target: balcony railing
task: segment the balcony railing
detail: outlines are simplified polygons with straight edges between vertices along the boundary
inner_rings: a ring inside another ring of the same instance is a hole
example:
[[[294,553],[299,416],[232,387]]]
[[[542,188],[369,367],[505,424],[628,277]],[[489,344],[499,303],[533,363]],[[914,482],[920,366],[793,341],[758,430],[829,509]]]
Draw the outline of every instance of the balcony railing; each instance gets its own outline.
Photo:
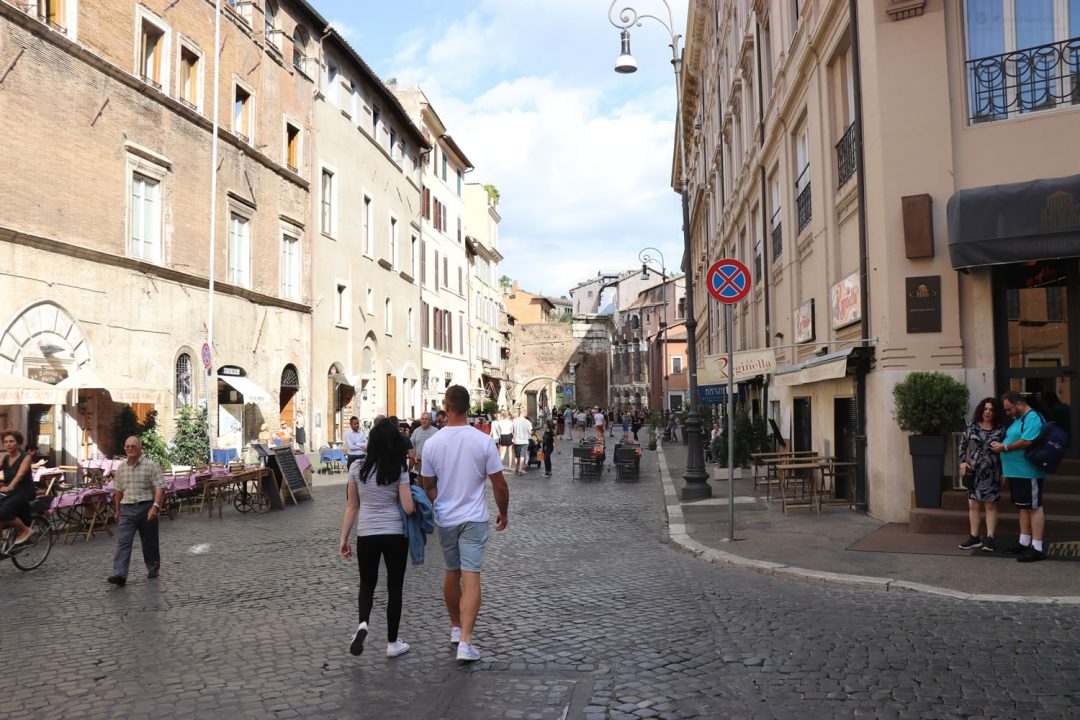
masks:
[[[811,184],[808,180],[805,185],[799,193],[797,197],[797,234],[802,232],[802,231],[810,221],[812,208],[811,201]],[[803,174],[807,172],[809,168],[807,168]]]
[[[1015,115],[1050,109],[1063,105],[1080,105],[1080,37],[967,61],[970,102],[970,123],[978,123],[1006,119]]]
[[[854,122],[846,130],[839,142],[835,146],[837,159],[838,181],[838,188],[842,187],[852,176],[855,172],[856,166],[855,139],[856,135]]]
[[[783,241],[782,226],[780,222],[776,222],[772,230],[772,258],[775,262],[782,254],[783,250]]]

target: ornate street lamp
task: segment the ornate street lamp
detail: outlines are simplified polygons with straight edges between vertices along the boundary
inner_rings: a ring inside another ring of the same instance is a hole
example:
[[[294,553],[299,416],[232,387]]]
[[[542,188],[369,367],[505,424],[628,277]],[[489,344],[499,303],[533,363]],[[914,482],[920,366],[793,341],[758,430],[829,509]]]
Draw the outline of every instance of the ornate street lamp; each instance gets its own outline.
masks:
[[[663,319],[660,323],[663,347],[662,351],[661,384],[662,393],[660,406],[661,410],[667,409],[668,402],[667,393],[667,380],[668,376],[667,361],[667,334],[668,322],[666,284],[667,286],[666,267],[664,257],[661,251],[653,247],[645,247],[639,254],[639,259],[642,263],[641,279],[646,282],[649,278],[648,273],[650,263],[654,263],[658,260],[649,254],[651,252],[660,257],[658,258],[662,280]],[[624,41],[628,44],[628,40]]]
[[[620,0],[612,0],[608,12],[610,24],[620,30],[621,50],[615,66],[615,71],[626,74],[635,72],[638,66],[630,51],[630,28],[641,25],[643,20],[650,19],[662,25],[669,35],[677,91],[676,136],[676,151],[679,157],[680,191],[682,202],[684,253],[682,263],[685,274],[687,347],[689,382],[689,410],[685,430],[688,448],[682,500],[695,500],[710,497],[712,493],[707,481],[708,475],[705,469],[702,439],[702,423],[698,408],[696,349],[696,319],[693,303],[693,266],[689,218],[688,182],[686,173],[682,118],[683,104],[681,79],[682,59],[679,49],[680,34],[676,33],[670,4],[665,0],[660,0],[667,12],[667,21],[655,15],[638,13],[636,9],[626,6],[615,15],[615,6]]]

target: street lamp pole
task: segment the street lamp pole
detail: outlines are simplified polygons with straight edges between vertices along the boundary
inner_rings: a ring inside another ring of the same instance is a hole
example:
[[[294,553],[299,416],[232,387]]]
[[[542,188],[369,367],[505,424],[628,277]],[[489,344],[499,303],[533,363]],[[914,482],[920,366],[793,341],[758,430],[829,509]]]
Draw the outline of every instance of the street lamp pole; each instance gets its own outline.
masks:
[[[620,30],[621,50],[614,69],[623,74],[637,71],[637,64],[630,51],[630,28],[641,24],[644,19],[651,19],[663,26],[669,35],[677,93],[676,134],[676,151],[679,157],[680,191],[682,202],[684,253],[683,262],[685,275],[687,347],[689,382],[689,411],[685,431],[688,448],[682,500],[696,500],[710,497],[712,493],[707,481],[708,475],[705,470],[702,437],[702,423],[699,411],[696,353],[696,318],[694,310],[693,261],[690,233],[688,183],[683,142],[683,91],[681,82],[682,58],[679,49],[680,34],[676,33],[670,4],[665,0],[661,0],[667,11],[667,21],[655,15],[639,13],[628,5],[615,14],[614,9],[619,0],[613,0],[609,6],[609,22]]]
[[[667,342],[668,312],[666,292],[667,281],[666,272],[666,264],[662,252],[655,247],[645,247],[639,254],[639,259],[642,263],[642,279],[647,281],[647,270],[650,264],[658,261],[648,253],[655,253],[659,258],[662,280],[662,294],[663,316],[661,327],[661,341],[663,345],[661,353],[662,357],[662,363],[660,375],[662,393],[660,407],[663,411],[667,406],[667,387],[668,383],[667,364]]]

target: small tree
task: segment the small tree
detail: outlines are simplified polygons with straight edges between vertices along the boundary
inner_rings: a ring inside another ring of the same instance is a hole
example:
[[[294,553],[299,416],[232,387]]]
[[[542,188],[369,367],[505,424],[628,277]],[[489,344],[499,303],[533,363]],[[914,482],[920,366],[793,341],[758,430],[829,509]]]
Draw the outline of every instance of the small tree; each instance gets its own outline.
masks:
[[[766,421],[763,417],[751,418],[746,405],[741,405],[735,409],[734,423],[735,427],[734,466],[744,467],[748,464],[751,454],[767,450],[768,444],[768,433]],[[714,461],[721,465],[727,465],[728,461],[727,455],[728,447],[727,430],[725,426],[712,442],[710,447]]]
[[[210,460],[209,432],[206,407],[200,407],[197,411],[189,406],[183,406],[180,411],[176,424],[176,432],[173,438],[170,449],[170,457],[174,464],[191,466],[203,464]]]
[[[144,456],[163,467],[171,466],[168,445],[157,431],[157,411],[153,410],[149,414],[146,421],[142,426],[139,436],[142,443]]]
[[[482,411],[484,415],[493,416],[497,413],[498,409],[498,403],[494,400],[488,399],[483,401]]]
[[[943,373],[918,371],[910,374],[893,388],[895,407],[895,417],[901,429],[919,435],[942,435],[963,429],[969,400],[969,390],[964,384]]]
[[[133,409],[130,404],[123,404],[118,411],[114,421],[114,436],[115,446],[112,454],[119,455],[123,455],[123,445],[127,438],[133,436],[140,437],[143,430]]]

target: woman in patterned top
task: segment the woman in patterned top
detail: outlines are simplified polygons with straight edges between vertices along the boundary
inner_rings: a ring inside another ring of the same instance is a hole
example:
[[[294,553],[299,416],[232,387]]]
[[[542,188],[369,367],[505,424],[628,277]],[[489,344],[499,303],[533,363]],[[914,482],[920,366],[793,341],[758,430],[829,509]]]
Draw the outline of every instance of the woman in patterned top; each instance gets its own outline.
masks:
[[[985,398],[977,404],[970,422],[965,430],[959,448],[960,471],[962,476],[973,473],[973,481],[968,494],[970,537],[958,547],[962,549],[982,549],[989,552],[996,550],[994,538],[997,521],[997,503],[1000,498],[1002,473],[999,455],[990,450],[991,442],[1001,442],[1004,435],[1000,406],[995,398]],[[980,526],[980,505],[984,508],[987,534],[981,541],[978,534]]]

